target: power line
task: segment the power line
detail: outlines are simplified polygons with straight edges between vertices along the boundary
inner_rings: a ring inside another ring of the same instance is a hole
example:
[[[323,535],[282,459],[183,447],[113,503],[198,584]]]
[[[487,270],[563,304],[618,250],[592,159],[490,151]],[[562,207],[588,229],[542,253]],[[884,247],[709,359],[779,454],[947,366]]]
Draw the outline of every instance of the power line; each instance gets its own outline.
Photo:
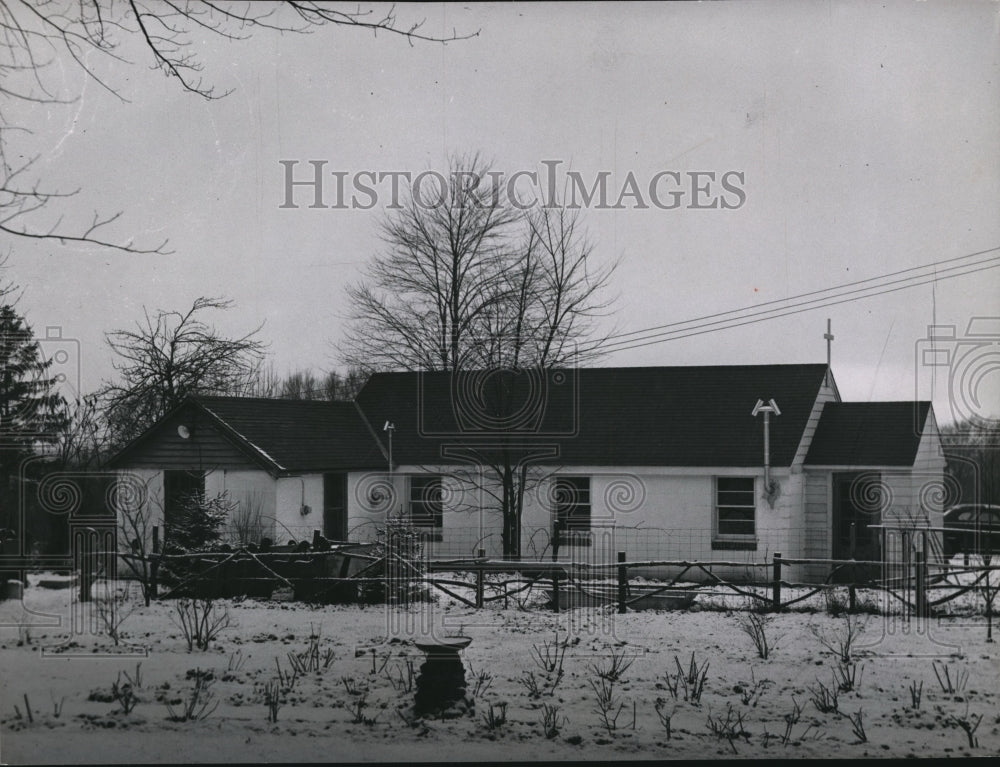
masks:
[[[877,276],[783,298],[694,318],[614,335],[608,338],[614,339],[649,333],[654,331],[737,313],[775,304],[783,304],[787,302],[867,283],[883,280],[903,274],[928,269],[936,270],[940,265],[963,261],[977,257],[1000,250],[999,246],[961,256],[946,259]],[[1000,257],[995,256],[978,263],[984,263]],[[965,264],[964,266],[971,266],[976,264]],[[961,267],[950,267],[953,269]]]
[[[942,260],[881,275],[740,308],[609,336],[599,348],[610,353],[619,352],[729,329],[794,315],[817,309],[866,299],[928,284],[936,284],[940,280],[951,279],[1000,267],[1000,254],[977,261],[968,261],[1000,250],[998,246],[961,256]],[[910,275],[893,281],[887,279],[906,274]],[[304,394],[319,392],[323,389],[303,391]],[[940,265],[962,263],[940,269]],[[788,303],[803,298],[810,299],[797,303]],[[929,273],[917,273],[925,270],[934,270]],[[760,310],[768,305],[775,308]],[[632,339],[617,341],[613,339]]]
[[[852,285],[879,280],[905,272],[928,268],[919,267],[788,298],[772,301],[759,305],[782,304],[778,307],[748,314],[739,314],[755,307],[747,307],[623,334],[611,338],[621,338],[626,335],[636,335],[641,337],[601,345],[604,351],[617,352],[732,328],[787,316],[829,306],[841,304],[878,296],[947,279],[968,275],[1000,266],[1000,255],[981,261],[954,266],[933,274],[916,274],[909,277],[840,293],[836,293],[794,304],[787,303],[797,298],[836,291]],[[961,258],[966,259],[999,249],[995,248]],[[672,326],[678,329],[643,335]],[[714,321],[693,324],[703,319],[711,319]]]
[[[807,308],[772,314],[743,322],[737,322],[721,327],[699,330],[697,326],[676,332],[681,334],[626,346],[621,346],[611,351],[616,352],[665,342],[756,323],[801,313],[819,308],[847,303],[894,292],[934,282],[938,279],[948,279],[994,268],[1000,266],[1000,262],[991,265],[946,277],[933,277],[922,282],[908,284],[886,290],[855,297],[826,301]],[[684,332],[691,329],[697,332]]]

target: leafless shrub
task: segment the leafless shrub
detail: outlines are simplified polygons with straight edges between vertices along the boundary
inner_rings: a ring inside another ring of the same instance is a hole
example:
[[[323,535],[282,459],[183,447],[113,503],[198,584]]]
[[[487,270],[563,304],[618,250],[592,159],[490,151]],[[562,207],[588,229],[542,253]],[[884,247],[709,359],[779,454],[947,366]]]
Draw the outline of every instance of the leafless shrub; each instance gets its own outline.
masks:
[[[247,658],[242,654],[242,650],[237,650],[229,655],[227,667],[227,671],[232,674],[238,674],[243,668]]]
[[[849,662],[838,662],[833,671],[834,681],[840,692],[851,692],[859,687],[863,674],[864,664],[857,664]]]
[[[33,715],[28,696],[24,692],[23,697],[25,705],[26,713],[27,718],[30,725],[34,723]],[[17,718],[21,720],[22,715],[18,707],[15,705],[14,707]]]
[[[693,651],[686,673],[682,668],[678,658],[675,654],[675,663],[677,670],[675,678],[677,683],[683,688],[684,700],[694,703],[699,703],[704,690],[709,662],[705,661],[700,667],[696,661]]]
[[[506,718],[507,702],[501,702],[495,705],[490,702],[488,711],[484,713],[483,718],[484,723],[490,732],[495,732],[504,726],[507,720]]]
[[[762,747],[766,749],[769,747],[771,738],[774,737],[767,729],[765,724],[764,726],[761,738],[761,743]]]
[[[551,644],[544,640],[542,645],[533,645],[532,652],[532,656],[535,662],[544,673],[555,673],[561,675],[563,666],[564,658],[567,646],[565,642],[560,643],[558,637],[557,633],[554,640]]]
[[[737,753],[735,741],[742,738],[749,743],[750,735],[745,730],[743,724],[743,713],[734,711],[732,704],[727,703],[727,710],[725,719],[720,715],[714,718],[709,710],[707,721],[707,727],[717,739],[726,739],[734,754]]]
[[[786,747],[791,738],[793,728],[799,721],[801,717],[802,711],[801,707],[793,696],[792,699],[793,707],[792,711],[783,716],[785,723],[785,730],[781,738],[782,745]]]
[[[672,718],[676,710],[676,703],[670,707],[670,711],[667,711],[666,704],[666,700],[658,697],[654,705],[654,708],[662,726],[665,728],[666,737],[668,741],[672,738],[671,725]]]
[[[596,695],[597,701],[597,707],[595,711],[601,719],[602,724],[611,736],[617,727],[617,722],[626,705],[614,696],[614,681],[600,677],[596,680],[588,680]]]
[[[140,701],[134,692],[133,685],[129,682],[121,683],[121,672],[119,672],[118,677],[112,684],[111,690],[112,696],[121,708],[122,713],[129,714]]]
[[[472,694],[473,698],[478,697],[489,689],[494,679],[493,675],[486,671],[475,672],[470,663],[469,672],[470,677],[474,683]]]
[[[963,691],[968,681],[969,673],[967,669],[958,670],[954,679],[952,678],[949,668],[946,664],[933,661],[932,666],[936,677],[944,693],[951,694],[955,694]]]
[[[206,672],[197,669],[194,676],[195,685],[179,713],[174,711],[170,704],[166,704],[170,721],[181,722],[203,720],[212,714],[218,706],[219,702],[214,700],[214,693],[209,689],[213,682]]]
[[[543,733],[547,739],[552,739],[558,736],[561,728],[566,724],[567,718],[559,716],[559,706],[545,703],[542,708],[542,721]]]
[[[544,691],[544,682],[540,682],[536,677],[534,672],[526,672],[517,680],[527,691],[530,697],[534,699],[540,698]]]
[[[281,706],[281,686],[279,680],[274,679],[268,682],[264,689],[265,704],[268,712],[268,721],[275,724],[278,720],[278,712]]]
[[[227,608],[219,611],[213,599],[179,599],[175,605],[176,616],[172,615],[171,620],[181,630],[190,652],[196,647],[201,650],[207,650],[210,644],[222,630],[230,626],[230,617]]]
[[[127,671],[123,671],[126,681],[136,689],[141,689],[143,685],[142,683],[141,662],[137,662],[134,674],[134,676],[130,676]]]
[[[682,675],[672,674],[669,671],[664,674],[665,685],[673,700],[677,701],[679,693],[680,683]]]
[[[864,728],[863,715],[863,710],[859,709],[854,715],[848,715],[848,719],[851,723],[853,733],[858,740],[859,743],[863,743],[867,742],[867,735]]]
[[[983,718],[983,714],[970,716],[967,702],[964,715],[960,717],[954,714],[950,715],[948,721],[953,724],[961,728],[967,736],[969,748],[978,748],[978,738],[974,735]]]
[[[296,676],[307,674],[307,669],[306,662],[297,653],[289,652],[287,654],[289,665]]]
[[[917,680],[912,680],[908,688],[911,700],[911,708],[917,710],[921,708],[922,688],[923,683],[921,679],[918,686]]]
[[[113,582],[105,580],[99,588],[99,593],[93,601],[95,606],[99,621],[105,632],[112,640],[115,646],[119,645],[121,637],[121,629],[126,620],[132,615],[136,608],[134,601],[130,597],[127,587],[119,590]]]
[[[377,653],[374,647],[371,650],[371,656],[372,666],[369,675],[377,675],[382,673],[391,658],[391,653],[387,653],[381,661],[382,662],[377,662]]]
[[[368,688],[359,686],[354,677],[343,676],[340,681],[344,684],[345,688],[349,695],[356,696],[364,695],[368,692]]]
[[[299,673],[297,668],[293,665],[290,670],[284,671],[281,666],[279,658],[275,656],[275,661],[278,677],[278,681],[282,689],[288,692],[293,690],[299,678]]]
[[[610,655],[603,664],[591,664],[590,669],[599,677],[613,682],[621,680],[627,671],[635,661],[637,656],[628,654],[623,650],[620,654],[612,649]]]
[[[287,654],[289,664],[295,673],[301,676],[311,672],[316,672],[328,668],[336,657],[332,648],[328,648],[324,651],[320,650],[321,630],[310,624],[310,632],[309,643],[305,650],[297,653],[291,652]],[[375,650],[372,650],[374,656]]]
[[[817,679],[817,686],[808,688],[811,695],[811,699],[818,711],[822,713],[834,713],[838,712],[838,690],[836,684],[829,688]]]
[[[390,672],[386,671],[383,673],[393,686],[395,690],[410,693],[413,689],[416,675],[414,667],[414,663],[412,659],[406,658],[404,663],[396,662],[395,667],[398,677],[394,677]]]
[[[766,679],[756,680],[754,670],[751,666],[751,681],[749,684],[742,682],[736,686],[735,691],[741,693],[741,700],[744,705],[750,705],[755,708],[768,685],[773,683]]]
[[[365,717],[363,712],[367,707],[367,693],[362,693],[355,700],[352,706],[353,713],[351,721],[352,724],[358,724],[375,725],[377,718],[377,714],[373,717]]]
[[[837,656],[843,664],[851,663],[856,642],[867,626],[868,618],[846,613],[843,617],[843,621],[840,628],[826,634],[816,626],[811,626],[810,631],[823,647]]]
[[[770,625],[775,616],[771,614],[763,613],[752,609],[737,615],[737,624],[741,631],[751,638],[758,655],[762,659],[767,660],[772,651],[776,648],[776,638],[768,635]]]

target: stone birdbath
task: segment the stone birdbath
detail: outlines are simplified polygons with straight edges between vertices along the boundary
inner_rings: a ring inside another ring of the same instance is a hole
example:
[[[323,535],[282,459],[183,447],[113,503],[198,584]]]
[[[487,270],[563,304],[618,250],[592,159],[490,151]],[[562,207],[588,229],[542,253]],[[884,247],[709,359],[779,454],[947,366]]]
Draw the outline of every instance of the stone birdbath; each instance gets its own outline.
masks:
[[[472,642],[468,636],[414,639],[414,645],[426,654],[426,658],[416,679],[416,691],[414,701],[414,712],[417,716],[436,715],[445,718],[454,718],[467,713],[473,704],[466,696],[466,683],[463,665],[459,653]]]

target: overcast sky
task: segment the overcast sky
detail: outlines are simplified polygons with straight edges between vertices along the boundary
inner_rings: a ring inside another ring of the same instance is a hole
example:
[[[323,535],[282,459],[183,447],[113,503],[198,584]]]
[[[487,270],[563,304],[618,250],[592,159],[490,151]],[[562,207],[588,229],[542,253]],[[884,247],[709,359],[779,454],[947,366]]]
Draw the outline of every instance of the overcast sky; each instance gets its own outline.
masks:
[[[583,212],[599,260],[622,260],[613,284],[620,308],[609,322],[622,333],[755,305],[1000,247],[1000,7],[994,2],[906,2],[815,3],[403,5],[396,10],[402,27],[424,18],[426,33],[481,32],[478,37],[444,46],[341,28],[284,36],[262,32],[240,42],[195,35],[206,79],[232,95],[206,102],[150,68],[148,52],[134,39],[121,50],[135,65],[102,69],[128,102],[116,99],[67,63],[60,72],[67,89],[83,93],[77,104],[25,111],[42,178],[67,190],[79,187],[75,210],[124,211],[116,232],[150,242],[169,237],[171,256],[142,256],[8,239],[10,276],[25,288],[20,306],[40,336],[52,325],[80,343],[80,380],[86,392],[112,374],[104,332],[129,325],[147,308],[185,308],[198,295],[226,295],[238,303],[217,325],[234,334],[261,323],[278,371],[336,365],[331,344],[340,338],[346,307],[343,284],[356,278],[377,248],[380,210],[306,208],[284,209],[283,160],[327,162],[326,170],[392,172],[444,168],[450,154],[481,152],[506,172],[543,170],[542,161],[558,161],[590,182],[606,171],[612,203],[631,173],[643,188],[662,171],[741,174],[736,209],[690,209],[691,189],[677,209],[639,208],[632,197],[620,209]],[[960,340],[971,317],[1000,315],[1000,268],[732,329],[616,352],[604,365],[662,365],[824,362],[826,317],[833,320],[835,374],[845,400],[907,399],[930,394],[927,370],[915,370],[917,348],[931,322],[956,325]],[[981,408],[1000,403],[1000,352],[995,344],[968,369],[982,376]],[[948,366],[939,369],[934,402],[940,418],[948,421]],[[989,349],[989,336],[961,349]]]

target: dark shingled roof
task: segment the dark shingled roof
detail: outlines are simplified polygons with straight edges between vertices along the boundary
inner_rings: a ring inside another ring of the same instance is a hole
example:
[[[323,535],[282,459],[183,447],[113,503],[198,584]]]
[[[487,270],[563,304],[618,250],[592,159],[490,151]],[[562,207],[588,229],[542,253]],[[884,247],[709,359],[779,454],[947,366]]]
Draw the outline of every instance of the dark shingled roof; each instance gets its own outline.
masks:
[[[374,435],[354,402],[342,402],[198,396],[192,399],[215,416],[252,447],[261,452],[282,471],[316,471],[382,467],[386,461]]]
[[[926,422],[931,403],[924,401],[916,402],[901,401],[897,402],[829,403],[824,405],[821,417],[806,458],[806,464],[832,466],[912,466]]]
[[[206,414],[219,433],[257,463],[275,474],[378,468],[386,466],[386,459],[374,434],[354,402],[309,401],[255,398],[191,396],[174,413],[193,407]],[[145,448],[158,440],[162,425],[170,419],[168,415],[123,449],[109,462],[112,467],[132,466]]]
[[[557,446],[559,457],[545,462],[566,465],[714,467],[718,466],[749,467],[761,464],[763,457],[763,418],[750,415],[757,400],[775,399],[783,413],[771,421],[771,463],[776,466],[790,466],[827,370],[825,364],[781,365],[602,368],[551,371],[534,379],[529,373],[506,381],[518,406],[495,412],[519,411],[522,417],[490,422],[489,401],[499,378],[478,373],[384,373],[373,375],[358,396],[358,404],[377,431],[387,421],[394,423],[393,458],[394,464],[440,464],[444,449],[497,441],[503,436],[517,448]]]

